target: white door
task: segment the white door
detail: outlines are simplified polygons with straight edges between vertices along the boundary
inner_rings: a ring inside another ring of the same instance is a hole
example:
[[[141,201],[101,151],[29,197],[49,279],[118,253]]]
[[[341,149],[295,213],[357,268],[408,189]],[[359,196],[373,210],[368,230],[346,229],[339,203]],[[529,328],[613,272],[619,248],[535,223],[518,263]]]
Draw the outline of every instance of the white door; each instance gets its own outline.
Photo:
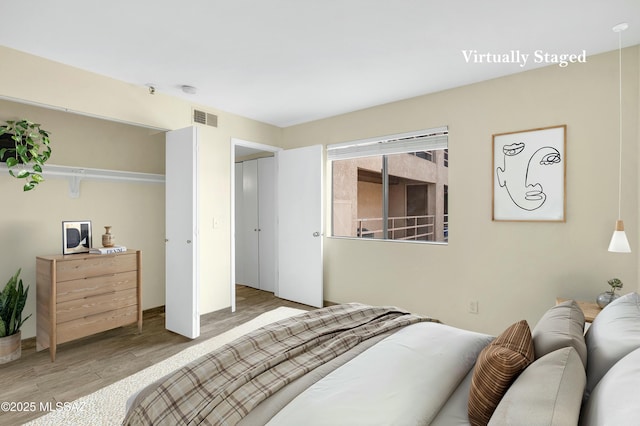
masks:
[[[308,147],[281,151],[277,152],[278,248],[278,281],[277,296],[282,298],[317,307],[323,307],[322,219],[323,215],[322,200],[323,195],[322,162],[322,145],[315,145]]]
[[[197,162],[198,130],[197,126],[168,132],[166,136],[166,201],[166,280],[165,303],[166,316],[165,323],[166,329],[193,339],[200,335],[199,302],[198,240],[197,235]]]
[[[276,223],[275,200],[275,160],[273,156],[266,158],[262,158],[258,160],[258,185],[259,189],[258,193],[259,229],[259,288],[265,291],[274,292],[276,279]]]
[[[243,163],[235,163],[235,185],[234,189],[235,193],[235,208],[234,210],[235,226],[234,240],[235,244],[235,282],[240,283],[246,282],[244,273],[245,269],[243,262],[244,240],[244,227],[243,188]],[[235,290],[235,285],[231,287]]]
[[[243,194],[243,202],[242,206],[243,218],[242,240],[241,262],[244,268],[242,280],[237,282],[255,288],[260,288],[259,273],[259,250],[258,193],[259,189],[258,174],[258,164],[257,160],[243,161],[243,174],[242,178]]]

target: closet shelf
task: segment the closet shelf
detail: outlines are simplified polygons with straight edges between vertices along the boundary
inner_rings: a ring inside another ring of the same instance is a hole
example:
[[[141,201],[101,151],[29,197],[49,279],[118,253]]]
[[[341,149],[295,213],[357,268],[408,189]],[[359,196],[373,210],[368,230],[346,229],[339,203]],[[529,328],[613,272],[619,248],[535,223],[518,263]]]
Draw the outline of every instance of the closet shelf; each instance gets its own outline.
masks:
[[[46,179],[49,178],[69,178],[69,194],[71,198],[78,198],[80,194],[80,181],[84,179],[118,182],[162,183],[165,183],[165,176],[161,174],[157,174],[104,169],[44,164],[42,176]],[[6,164],[0,162],[0,170],[3,173],[8,171]]]

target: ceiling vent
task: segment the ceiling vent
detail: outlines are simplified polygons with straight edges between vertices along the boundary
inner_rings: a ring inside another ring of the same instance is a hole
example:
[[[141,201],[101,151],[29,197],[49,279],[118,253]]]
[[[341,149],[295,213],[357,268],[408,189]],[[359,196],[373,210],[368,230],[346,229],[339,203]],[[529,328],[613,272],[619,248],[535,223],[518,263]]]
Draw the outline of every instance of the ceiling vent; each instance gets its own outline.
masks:
[[[218,123],[218,119],[217,115],[216,115],[199,110],[195,109],[193,111],[193,122],[210,126],[217,127]]]

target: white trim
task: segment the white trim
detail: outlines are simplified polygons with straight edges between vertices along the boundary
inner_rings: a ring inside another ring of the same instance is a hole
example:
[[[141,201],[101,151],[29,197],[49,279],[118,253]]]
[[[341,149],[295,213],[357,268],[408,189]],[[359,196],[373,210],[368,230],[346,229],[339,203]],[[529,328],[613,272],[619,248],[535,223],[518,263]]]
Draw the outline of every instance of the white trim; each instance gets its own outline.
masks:
[[[156,174],[127,171],[104,169],[65,166],[49,164],[45,164],[43,168],[43,177],[72,177],[79,176],[82,178],[98,180],[115,181],[145,182],[146,183],[165,183],[165,176],[162,174]]]
[[[82,116],[104,120],[133,126],[140,127],[162,132],[168,131],[170,129],[124,120],[111,117],[74,110],[59,106],[16,98],[4,95],[0,95],[0,100],[8,101],[27,105],[39,107],[47,109],[61,111]]]
[[[86,179],[116,182],[165,183],[165,176],[161,174],[155,174],[126,171],[103,169],[44,164],[42,174],[44,178],[69,178],[69,193],[71,198],[78,198],[80,194],[79,184],[81,180]],[[9,171],[5,163],[0,163],[0,172]]]
[[[448,126],[438,128],[421,130],[372,138],[357,140],[343,143],[331,144],[327,146],[327,160],[336,160],[381,155],[386,155],[428,150],[445,149],[448,147]]]

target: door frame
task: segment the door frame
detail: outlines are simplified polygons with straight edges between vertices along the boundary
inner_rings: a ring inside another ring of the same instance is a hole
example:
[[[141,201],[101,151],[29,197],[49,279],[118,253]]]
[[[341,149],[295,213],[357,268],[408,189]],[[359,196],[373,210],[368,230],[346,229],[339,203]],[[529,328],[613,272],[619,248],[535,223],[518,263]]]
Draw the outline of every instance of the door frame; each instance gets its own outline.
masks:
[[[236,184],[235,179],[235,173],[236,147],[241,147],[248,148],[257,152],[270,152],[275,153],[282,150],[282,148],[264,144],[248,141],[236,138],[231,138],[230,162],[231,178],[231,210],[230,214],[231,224],[231,245],[230,249],[231,253],[230,289],[230,299],[231,312],[236,312],[236,278],[235,274],[236,256],[236,249],[235,238],[236,234],[235,211],[235,188]],[[275,290],[277,295],[277,281]]]

